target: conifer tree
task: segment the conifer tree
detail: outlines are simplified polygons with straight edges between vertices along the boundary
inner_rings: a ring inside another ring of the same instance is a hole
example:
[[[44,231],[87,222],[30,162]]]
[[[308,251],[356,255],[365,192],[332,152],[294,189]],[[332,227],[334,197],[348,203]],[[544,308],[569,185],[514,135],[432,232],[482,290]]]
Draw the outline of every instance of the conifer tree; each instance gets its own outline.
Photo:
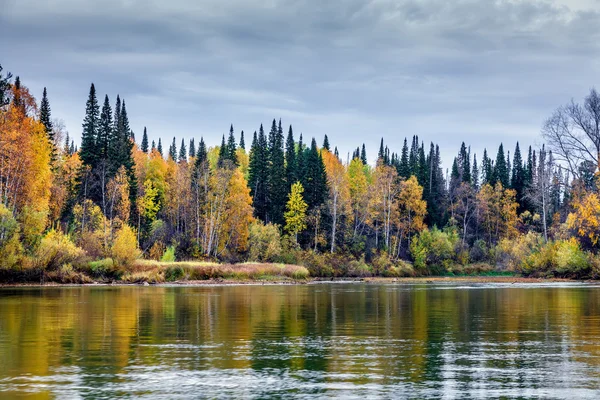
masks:
[[[112,131],[113,131],[112,109],[109,103],[109,99],[106,94],[105,97],[100,117],[100,124],[97,141],[96,141],[99,153],[101,159],[106,160],[109,155],[109,147],[110,141],[113,137]]]
[[[94,84],[92,82],[89,94],[86,104],[86,111],[83,123],[83,127],[81,144],[80,157],[83,165],[86,166],[95,167],[98,161],[98,151],[96,147],[96,139],[98,135],[100,120],[100,112]]]
[[[54,137],[53,126],[51,120],[51,111],[48,98],[47,97],[47,91],[45,86],[43,90],[43,95],[40,106],[40,122],[44,125],[45,131],[52,146],[54,146]]]
[[[252,197],[255,211],[255,216],[265,222],[267,219],[267,212],[269,208],[269,191],[268,182],[269,178],[268,159],[268,151],[267,140],[261,123],[258,136],[255,134],[250,152],[249,167],[249,178],[248,183],[250,187]]]
[[[297,170],[296,147],[294,139],[293,134],[292,126],[290,125],[287,136],[285,149],[286,175],[287,182],[289,187],[298,180]]]
[[[303,142],[303,136],[301,132],[298,143],[298,147],[296,155],[296,166],[297,164],[296,171],[297,171],[296,176],[299,181],[304,174],[305,172],[305,146]]]
[[[231,125],[226,149],[226,155],[227,159],[231,161],[232,165],[234,166],[238,164],[237,155],[236,149],[237,149],[235,138],[234,134],[233,125]]]
[[[147,133],[147,129],[148,128],[144,127],[143,135],[141,143],[141,151],[145,152],[143,153],[148,153],[149,149],[149,145]]]
[[[169,156],[172,160],[176,161],[177,159],[177,153],[176,142],[176,138],[174,137],[171,145],[169,149]]]
[[[325,134],[322,148],[328,151],[330,151],[330,145],[329,140],[327,134]]]
[[[69,134],[67,131],[66,135],[64,147],[63,151],[65,154],[66,155],[71,155],[70,150],[70,139]]]
[[[303,187],[305,188],[305,198],[310,210],[311,210],[323,204],[327,195],[327,186],[325,166],[324,165],[323,160],[317,147],[314,137],[311,142],[311,146],[307,153],[305,169],[301,182]]]
[[[477,162],[476,154],[474,154],[473,159],[472,173],[471,174],[472,180],[472,184],[475,189],[479,189],[479,170]]]
[[[182,139],[181,144],[179,151],[179,155],[178,160],[180,162],[187,162],[187,150],[185,145],[185,141],[186,140]]]
[[[0,107],[4,107],[4,106],[9,104],[8,98],[7,94],[8,94],[10,87],[10,79],[12,78],[12,74],[10,72],[5,75],[7,76],[2,77],[2,72],[3,68],[0,64]]]
[[[13,104],[15,108],[19,110],[22,114],[25,114],[25,105],[23,99],[22,101],[21,92],[21,86],[20,77],[16,75],[14,86]]]
[[[524,207],[525,203],[524,199],[525,189],[526,179],[527,181],[526,173],[523,162],[519,145],[517,141],[513,158],[513,167],[511,179],[511,188],[516,191],[516,199],[520,206],[519,210],[520,212],[524,211]]]
[[[208,161],[208,154],[207,150],[203,137],[201,137],[196,155],[194,156],[196,157],[195,164],[195,168],[197,169],[201,168],[202,164]]]
[[[360,156],[360,158],[364,166],[365,165],[367,164],[367,157],[365,144],[363,142],[361,151]]]
[[[493,183],[500,182],[504,188],[508,188],[510,183],[509,180],[509,174],[506,162],[506,158],[504,154],[503,144],[501,143],[499,147],[494,168],[494,178]]]
[[[161,138],[159,138],[157,148],[158,153],[162,156],[160,157],[164,156],[163,154],[163,150],[161,140]]]
[[[378,152],[377,163],[384,163],[385,151],[383,138],[381,138],[380,147]]]
[[[239,147],[244,150],[245,150],[245,146],[244,131],[242,130],[240,134],[240,138]]]
[[[156,148],[156,144],[154,140],[152,140],[151,151],[154,151]]]
[[[217,163],[218,167],[222,168],[225,167],[226,162],[228,158],[228,152],[224,134],[223,133],[221,143],[219,149],[218,159]]]
[[[196,155],[196,149],[195,142],[194,138],[191,138],[189,144],[189,157],[195,157]]]
[[[280,119],[278,127],[274,119],[269,137],[270,138],[268,163],[269,167],[269,178],[268,182],[270,206],[268,220],[278,224],[284,224],[283,215],[288,191],[288,187],[286,179],[286,175],[284,149],[284,142],[282,126]]]

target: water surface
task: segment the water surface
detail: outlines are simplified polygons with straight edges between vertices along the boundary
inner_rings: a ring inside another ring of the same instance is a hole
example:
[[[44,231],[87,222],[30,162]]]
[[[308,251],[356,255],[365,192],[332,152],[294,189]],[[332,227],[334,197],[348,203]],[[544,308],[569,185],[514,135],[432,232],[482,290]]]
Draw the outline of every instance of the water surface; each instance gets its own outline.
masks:
[[[0,398],[172,398],[383,398],[600,398],[600,287],[582,284],[513,285],[442,284],[426,285],[350,283],[288,286],[126,287],[0,288]]]

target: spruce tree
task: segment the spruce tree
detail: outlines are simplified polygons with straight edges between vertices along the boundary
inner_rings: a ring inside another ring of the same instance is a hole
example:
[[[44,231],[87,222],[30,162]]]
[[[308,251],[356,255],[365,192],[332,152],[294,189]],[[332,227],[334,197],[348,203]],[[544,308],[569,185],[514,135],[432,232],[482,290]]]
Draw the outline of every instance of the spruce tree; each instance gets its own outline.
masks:
[[[239,147],[244,150],[245,150],[245,146],[244,131],[242,130],[240,134],[240,138]]]
[[[509,180],[509,173],[507,168],[506,159],[504,153],[503,144],[501,143],[499,147],[496,159],[494,170],[494,178],[493,184],[500,182],[504,188],[508,188],[510,183]]]
[[[289,189],[298,179],[297,170],[297,166],[296,147],[293,135],[293,130],[290,124],[286,141],[285,157],[286,167],[286,175],[288,187]]]
[[[208,155],[207,150],[203,137],[201,137],[196,155],[195,166],[196,170],[197,169],[201,168],[204,163],[208,162]]]
[[[176,142],[176,138],[174,137],[171,145],[169,149],[169,157],[174,161],[178,160],[177,159],[177,153]]]
[[[334,155],[337,156],[335,157],[339,159],[339,154],[337,146],[335,146],[334,151]]]
[[[519,143],[517,142],[513,158],[513,167],[511,181],[511,186],[516,192],[516,199],[519,204],[519,210],[520,212],[524,211],[525,201],[524,197],[525,191],[525,186],[527,178],[521,154]]]
[[[71,155],[70,150],[70,139],[68,131],[66,134],[65,142],[64,146],[63,151],[65,155]]]
[[[236,150],[237,148],[234,134],[233,125],[231,125],[228,139],[226,148],[227,158],[232,163],[232,167],[238,165],[237,154]]]
[[[47,91],[45,86],[43,90],[43,95],[40,106],[40,121],[44,126],[46,134],[53,147],[54,145],[54,135],[53,128],[51,120],[51,111],[49,103],[47,96]]]
[[[399,163],[398,174],[401,178],[407,179],[411,176],[410,175],[409,152],[407,143],[407,139],[405,138]]]
[[[264,222],[267,220],[267,213],[269,208],[268,185],[269,174],[268,163],[268,147],[262,124],[261,123],[258,136],[255,134],[250,152],[249,167],[249,177],[248,181],[250,188],[254,206],[255,216]]]
[[[286,179],[283,130],[280,119],[278,127],[274,119],[273,124],[269,136],[270,140],[269,147],[269,181],[268,181],[270,205],[270,212],[267,218],[274,223],[279,224],[284,224],[283,215],[285,208],[288,190],[288,185]]]
[[[227,146],[225,141],[225,137],[223,134],[221,144],[219,148],[219,151],[217,164],[219,168],[224,168],[228,159],[228,153]]]
[[[156,148],[156,144],[154,140],[152,140],[151,151],[154,151]]]
[[[301,132],[298,143],[298,147],[296,155],[296,165],[297,165],[296,169],[297,173],[296,174],[296,178],[299,179],[304,175],[305,171],[305,146],[303,142],[303,136]]]
[[[365,165],[367,164],[367,157],[365,144],[363,142],[360,156],[361,160],[364,166]]]
[[[149,146],[147,133],[147,129],[148,128],[144,127],[143,135],[141,145],[141,151],[145,152],[143,153],[148,153],[149,149]]]
[[[178,160],[180,162],[187,162],[187,150],[185,145],[185,141],[186,140],[182,139],[181,144],[179,151],[179,155]]]
[[[95,167],[99,158],[98,151],[96,147],[96,140],[98,133],[100,122],[100,112],[94,84],[92,82],[89,94],[86,104],[86,111],[83,123],[83,127],[81,144],[80,157],[83,165],[88,166]]]
[[[196,149],[195,142],[194,138],[191,138],[189,144],[189,157],[195,157],[196,155]]]
[[[97,144],[101,159],[106,160],[109,156],[109,147],[110,141],[113,137],[112,133],[113,129],[112,112],[111,107],[109,103],[109,99],[106,94],[105,97],[101,113],[100,120],[100,126],[97,140]]]
[[[479,187],[479,170],[477,162],[476,154],[474,154],[473,159],[472,173],[471,174],[473,187],[477,190]]]
[[[327,134],[325,134],[323,143],[322,148],[328,151],[330,151],[330,145],[329,140]]]
[[[158,153],[162,156],[161,157],[165,156],[163,154],[163,150],[161,140],[161,139],[160,137],[158,142],[157,149]]]
[[[10,79],[12,78],[12,74],[10,72],[5,75],[7,76],[2,77],[2,72],[3,68],[0,64],[0,107],[3,107],[9,104],[8,98],[8,94],[10,89]]]
[[[380,147],[378,153],[377,162],[378,164],[384,162],[385,153],[384,144],[383,138],[381,138]]]
[[[306,159],[305,172],[302,176],[302,184],[305,189],[305,198],[310,210],[320,206],[324,203],[327,195],[327,188],[326,173],[324,163],[314,138],[311,140],[311,147],[307,152]]]
[[[27,113],[26,112],[25,108],[25,104],[22,98],[21,93],[21,86],[20,77],[16,76],[14,85],[13,106],[23,114]]]

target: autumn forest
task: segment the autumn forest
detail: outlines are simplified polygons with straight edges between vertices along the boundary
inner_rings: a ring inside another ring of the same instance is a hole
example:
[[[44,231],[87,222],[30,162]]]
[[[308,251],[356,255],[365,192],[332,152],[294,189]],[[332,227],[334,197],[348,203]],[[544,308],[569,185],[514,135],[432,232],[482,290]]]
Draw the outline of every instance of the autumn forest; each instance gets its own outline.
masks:
[[[44,89],[38,101],[20,78],[0,69],[0,281],[48,281],[80,283],[119,280],[131,283],[280,276],[284,278],[455,275],[496,274],[587,279],[600,277],[600,96],[593,88],[583,100],[562,105],[539,126],[544,146],[521,148],[518,143],[498,143],[498,147],[474,155],[468,143],[456,143],[457,154],[447,169],[442,167],[439,146],[417,136],[407,137],[401,149],[391,149],[382,138],[378,149],[368,149],[359,142],[350,156],[342,156],[327,136],[316,138],[300,134],[277,118],[252,132],[236,131],[232,123],[218,146],[208,148],[202,136],[188,141],[175,138],[149,142],[148,131],[132,132],[125,100],[114,94],[102,94],[91,84],[79,137],[72,137],[51,112],[52,91]]]

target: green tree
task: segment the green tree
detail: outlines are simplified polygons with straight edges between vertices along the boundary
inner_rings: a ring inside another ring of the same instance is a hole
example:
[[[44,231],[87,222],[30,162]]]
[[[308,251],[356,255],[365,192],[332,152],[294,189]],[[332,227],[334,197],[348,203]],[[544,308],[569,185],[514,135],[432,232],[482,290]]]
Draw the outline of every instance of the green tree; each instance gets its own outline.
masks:
[[[90,89],[88,99],[86,103],[86,110],[84,119],[80,152],[80,157],[84,166],[89,166],[94,167],[98,161],[98,152],[96,146],[96,141],[100,124],[100,112],[94,84],[92,82]]]
[[[504,188],[508,188],[510,185],[509,172],[502,142],[499,147],[494,168],[494,178],[493,183],[500,182]]]
[[[143,135],[141,143],[141,151],[145,152],[143,153],[148,153],[149,149],[149,145],[148,141],[147,130],[145,126],[144,128]]]
[[[296,149],[293,133],[292,126],[290,125],[286,141],[286,151],[285,155],[286,169],[286,176],[288,184],[291,187],[292,184],[298,180],[297,170]]]
[[[274,119],[269,137],[270,139],[269,148],[269,178],[268,182],[269,192],[269,211],[267,215],[268,221],[277,224],[283,224],[283,217],[288,189],[286,179],[286,172],[285,165],[283,132],[280,119],[278,127]]]
[[[179,152],[179,156],[178,161],[181,162],[187,162],[187,150],[186,148],[184,139],[182,139],[180,148]]]

